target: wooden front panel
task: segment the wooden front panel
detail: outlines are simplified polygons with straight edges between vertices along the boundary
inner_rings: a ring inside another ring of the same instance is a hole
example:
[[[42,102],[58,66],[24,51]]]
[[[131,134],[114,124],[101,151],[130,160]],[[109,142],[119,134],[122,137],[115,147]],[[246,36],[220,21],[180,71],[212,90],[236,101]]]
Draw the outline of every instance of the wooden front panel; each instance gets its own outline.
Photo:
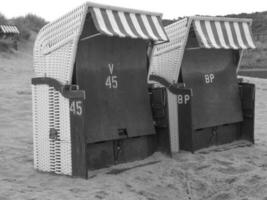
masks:
[[[219,50],[211,49],[213,50],[204,49],[186,50],[184,57],[181,70],[183,82],[185,83],[187,88],[192,88],[192,118],[193,128],[196,129],[216,126],[231,123],[239,122],[243,120],[242,115],[241,102],[239,93],[238,82],[236,75],[236,66],[234,63],[234,55],[232,50]]]
[[[143,135],[154,134],[154,130],[146,80],[147,76],[147,60],[146,55],[147,45],[144,40],[137,39],[121,38],[102,36],[99,36],[80,42],[77,54],[76,65],[76,74],[77,84],[86,92],[85,111],[85,130],[88,142],[94,142],[118,139]]]

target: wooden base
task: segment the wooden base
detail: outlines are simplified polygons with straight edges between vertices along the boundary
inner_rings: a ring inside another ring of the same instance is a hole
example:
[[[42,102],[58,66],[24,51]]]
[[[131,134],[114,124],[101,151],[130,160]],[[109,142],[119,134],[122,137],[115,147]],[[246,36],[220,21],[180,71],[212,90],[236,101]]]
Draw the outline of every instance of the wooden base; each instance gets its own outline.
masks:
[[[87,165],[88,169],[97,169],[110,166],[115,164],[127,162],[144,159],[152,154],[156,151],[157,147],[156,142],[157,139],[155,135],[145,136],[123,139],[119,140],[108,141],[104,142],[87,144]]]
[[[215,145],[220,145],[232,142],[238,140],[246,140],[250,141],[254,144],[254,131],[255,93],[255,86],[252,84],[244,83],[240,83],[239,88],[242,106],[243,120],[242,122],[220,125],[207,128],[195,129],[192,128],[192,119],[191,104],[190,100],[187,104],[178,104],[179,122],[179,133],[180,149],[193,152],[200,149]],[[190,89],[184,89],[180,91],[186,91],[186,94],[192,96]]]

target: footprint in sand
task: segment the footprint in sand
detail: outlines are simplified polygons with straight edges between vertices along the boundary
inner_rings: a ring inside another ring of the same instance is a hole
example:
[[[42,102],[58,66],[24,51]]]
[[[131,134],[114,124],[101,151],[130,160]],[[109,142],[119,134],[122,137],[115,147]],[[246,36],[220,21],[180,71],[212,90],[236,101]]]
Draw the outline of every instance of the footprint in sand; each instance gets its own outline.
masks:
[[[13,178],[5,178],[1,180],[4,181],[12,183],[17,182],[17,179]]]
[[[260,182],[262,181],[260,180],[264,179],[258,175],[254,175],[254,176],[248,178],[245,182],[250,185],[254,185]]]
[[[229,193],[222,193],[218,194],[211,199],[213,200],[228,200],[233,199],[233,196]]]
[[[228,184],[232,184],[238,181],[240,179],[237,177],[233,177],[225,179],[225,182]]]
[[[145,191],[139,191],[136,193],[146,198],[146,200],[157,200],[157,198],[153,196],[155,196],[155,195],[149,192]]]
[[[106,198],[108,195],[108,193],[104,191],[98,191],[97,193],[96,191],[95,198],[97,199],[101,199],[99,200],[105,199],[106,199]]]
[[[222,167],[214,168],[215,170],[224,174],[233,175],[235,175],[245,173],[253,170],[253,168],[251,166],[247,165],[243,165],[241,166],[230,166]]]
[[[213,163],[225,166],[229,166],[235,164],[232,162],[226,161],[217,159],[213,159],[212,161]]]
[[[31,95],[31,91],[17,91],[16,93],[19,95]]]
[[[199,194],[203,193],[202,194],[208,190],[209,186],[206,182],[205,180],[201,180],[195,179],[191,181],[190,185],[190,189]]]
[[[217,167],[213,168],[213,169],[220,172],[224,174],[235,175],[251,171],[253,170],[252,166],[249,165],[235,166],[235,163],[223,160],[215,159],[211,161],[215,164],[220,165],[220,166],[216,168]]]
[[[83,192],[87,192],[88,190],[77,188],[72,188],[68,190],[76,194]]]
[[[207,169],[211,167],[211,165],[204,165],[206,164],[198,166],[194,169],[197,171],[199,171]]]
[[[238,185],[238,186],[234,188],[236,189],[234,189],[237,196],[242,197],[247,197],[250,192],[250,187],[242,184],[243,185]]]

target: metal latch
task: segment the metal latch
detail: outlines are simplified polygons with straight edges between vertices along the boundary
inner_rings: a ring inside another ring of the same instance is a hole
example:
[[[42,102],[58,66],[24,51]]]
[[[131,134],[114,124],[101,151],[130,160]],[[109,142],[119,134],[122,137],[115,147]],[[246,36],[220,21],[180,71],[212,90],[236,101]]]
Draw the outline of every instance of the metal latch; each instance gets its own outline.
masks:
[[[119,129],[118,130],[118,135],[121,136],[126,136],[127,137],[128,136],[127,129],[125,128],[121,128]]]
[[[49,134],[49,138],[52,139],[57,140],[59,134],[57,130],[53,128],[51,128]]]

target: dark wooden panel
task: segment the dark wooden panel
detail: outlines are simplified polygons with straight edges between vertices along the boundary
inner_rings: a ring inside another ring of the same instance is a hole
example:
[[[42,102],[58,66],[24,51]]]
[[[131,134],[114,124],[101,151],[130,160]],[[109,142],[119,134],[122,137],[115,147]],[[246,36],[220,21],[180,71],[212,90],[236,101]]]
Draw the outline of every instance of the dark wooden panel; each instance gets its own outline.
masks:
[[[240,90],[242,102],[242,106],[244,118],[244,120],[241,124],[241,127],[242,139],[245,139],[250,141],[254,143],[254,133],[255,113],[255,86],[254,84],[244,83],[240,83]]]
[[[230,143],[241,139],[241,135],[242,133],[240,131],[240,123],[233,123],[235,124],[231,124],[220,126],[219,126],[217,130],[217,134],[216,145],[220,145]]]
[[[170,144],[170,140],[169,127],[162,128],[160,127],[156,127],[157,139],[157,151],[159,151],[167,154],[171,154]]]
[[[244,117],[244,120],[240,122],[220,125],[211,127],[197,129],[193,129],[192,125],[189,123],[191,119],[191,103],[189,100],[189,104],[180,104],[178,103],[179,123],[180,148],[183,150],[187,150],[193,152],[200,149],[209,147],[215,145],[220,145],[230,143],[239,140],[246,140],[254,142],[254,120],[255,98],[255,86],[252,84],[244,83],[240,83],[239,86],[240,91],[240,95],[242,102],[242,108]],[[180,91],[177,95],[181,94],[185,95],[186,94],[190,94],[189,90],[185,93],[187,89],[184,89],[184,92]]]
[[[230,143],[235,141],[241,139],[240,130],[240,123],[235,123],[233,124],[222,125],[215,127],[205,128],[201,129],[193,130],[193,151],[194,151],[216,145],[220,145]]]
[[[132,138],[117,140],[103,142],[87,144],[87,164],[89,169],[96,169],[110,166],[115,164],[143,159],[149,156],[155,152],[157,148],[156,141],[156,135],[149,136],[133,137]]]
[[[191,97],[192,99],[192,93],[191,89],[184,88],[180,88],[178,94],[177,93],[178,112],[178,119],[179,139],[179,143],[180,149],[189,151],[193,152],[193,145],[192,124],[192,109],[191,111],[192,106],[192,102]],[[178,98],[180,99],[178,103]]]
[[[170,143],[169,126],[168,105],[167,93],[166,88],[152,88],[151,91],[150,96],[152,111],[154,123],[156,129],[157,139],[157,150],[165,153],[170,154]]]
[[[88,144],[87,147],[87,163],[88,169],[97,169],[110,166],[114,164],[113,141],[109,141],[107,142],[103,142],[92,144]]]
[[[214,132],[212,128],[203,128],[205,129],[201,129],[193,130],[192,134],[193,134],[193,146],[192,150],[193,152],[200,149],[210,147],[208,146],[216,145],[216,132]]]
[[[216,126],[225,124],[238,122],[242,121],[242,116],[241,103],[239,94],[238,83],[235,72],[236,68],[234,64],[233,50],[219,50],[197,49],[195,50],[187,50],[184,55],[181,71],[183,81],[186,85],[187,88],[192,88],[193,95],[192,100],[192,118],[193,128],[196,129]]]
[[[115,159],[116,163],[120,163],[138,160],[143,159],[149,156],[154,153],[157,147],[156,144],[156,138],[155,134],[150,136],[144,136],[131,138],[127,139],[119,140],[114,141],[114,151]]]
[[[97,169],[110,166],[114,164],[115,163],[114,161],[113,142],[111,141],[107,141],[109,142],[104,142],[92,144],[88,144],[87,147],[87,163],[88,169]]]
[[[96,28],[93,22],[93,20],[90,12],[88,12],[86,18],[85,17],[85,22],[83,28],[82,35],[81,33],[80,39],[83,39],[89,36],[91,36],[99,33],[99,32]]]
[[[70,114],[71,132],[71,136],[72,158],[72,175],[78,177],[87,178],[87,173],[86,152],[86,140],[84,132],[84,109],[83,98],[79,98],[81,99],[70,99]]]
[[[167,93],[166,88],[153,88],[151,91],[150,98],[150,102],[152,109],[152,113],[154,122],[156,127],[163,128],[169,127],[168,126],[168,106]]]
[[[77,55],[76,64],[76,69],[77,83],[81,89],[85,90],[87,98],[85,104],[85,129],[88,142],[95,142],[145,135],[154,134],[155,132],[153,125],[151,109],[149,101],[146,79],[147,75],[147,64],[146,53],[147,45],[144,40],[137,39],[135,40],[127,38],[124,39],[115,37],[98,36],[85,41],[80,42]],[[119,134],[123,129],[125,134]]]

